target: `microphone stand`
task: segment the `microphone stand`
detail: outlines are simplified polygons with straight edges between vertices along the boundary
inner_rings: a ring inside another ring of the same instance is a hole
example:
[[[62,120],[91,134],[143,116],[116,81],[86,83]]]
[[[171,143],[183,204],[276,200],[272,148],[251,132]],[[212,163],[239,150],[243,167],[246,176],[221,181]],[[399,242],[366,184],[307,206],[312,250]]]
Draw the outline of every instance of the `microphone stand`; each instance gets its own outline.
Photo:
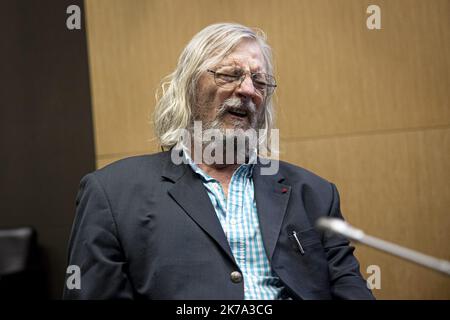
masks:
[[[343,220],[335,218],[319,218],[316,224],[317,229],[339,235],[351,240],[368,246],[390,254],[399,257],[417,264],[442,273],[450,277],[450,261],[439,259],[398,245],[372,236],[367,235],[361,230],[353,227]]]

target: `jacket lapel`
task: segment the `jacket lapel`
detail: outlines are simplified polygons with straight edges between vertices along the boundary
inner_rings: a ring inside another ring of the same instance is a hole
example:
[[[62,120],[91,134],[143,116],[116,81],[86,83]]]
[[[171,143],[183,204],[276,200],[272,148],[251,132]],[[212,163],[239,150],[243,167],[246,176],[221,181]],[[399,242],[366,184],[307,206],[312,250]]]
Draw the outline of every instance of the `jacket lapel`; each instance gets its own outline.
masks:
[[[201,181],[191,169],[185,164],[175,165],[169,158],[161,176],[173,182],[173,186],[168,191],[171,196],[178,204],[207,234],[211,236],[214,240],[230,258],[235,263],[236,263],[225,235],[216,214],[213,206]],[[291,191],[291,186],[283,183],[286,179],[279,173],[272,175],[261,175],[261,167],[264,165],[257,163],[253,171],[254,193],[259,219],[259,223],[266,252],[270,261],[274,252],[286,211]]]
[[[258,163],[253,171],[254,191],[261,232],[266,252],[270,261],[272,260],[272,256],[278,239],[282,224],[286,211],[291,191],[291,187],[283,183],[285,179],[280,173],[273,175],[261,175],[261,164]]]
[[[234,263],[236,263],[221,225],[213,206],[201,181],[187,164],[176,165],[168,158],[167,164],[162,174],[163,177],[173,182],[173,186],[168,191],[170,195],[179,206],[218,244]]]

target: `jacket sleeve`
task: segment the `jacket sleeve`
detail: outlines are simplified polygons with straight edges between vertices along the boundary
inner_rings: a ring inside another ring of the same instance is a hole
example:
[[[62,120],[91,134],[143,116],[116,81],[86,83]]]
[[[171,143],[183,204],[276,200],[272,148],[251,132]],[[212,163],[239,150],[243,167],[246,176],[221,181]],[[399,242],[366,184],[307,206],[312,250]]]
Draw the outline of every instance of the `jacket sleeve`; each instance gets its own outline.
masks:
[[[353,255],[354,247],[350,246],[348,240],[342,237],[325,233],[323,241],[329,264],[329,268],[331,291],[333,299],[353,299],[370,300],[375,299],[371,292],[368,288],[366,282],[359,271],[360,267],[356,257]],[[340,202],[338,192],[334,184],[331,184],[333,193],[333,199],[329,214],[329,217],[343,219],[340,209]]]
[[[89,174],[82,179],[76,201],[76,215],[69,243],[68,254],[68,266],[74,266],[80,270],[80,289],[76,288],[72,285],[68,284],[74,280],[71,273],[67,273],[64,286],[63,299],[133,299],[133,291],[126,272],[127,266],[118,235],[117,227],[109,201],[104,190],[95,174]]]

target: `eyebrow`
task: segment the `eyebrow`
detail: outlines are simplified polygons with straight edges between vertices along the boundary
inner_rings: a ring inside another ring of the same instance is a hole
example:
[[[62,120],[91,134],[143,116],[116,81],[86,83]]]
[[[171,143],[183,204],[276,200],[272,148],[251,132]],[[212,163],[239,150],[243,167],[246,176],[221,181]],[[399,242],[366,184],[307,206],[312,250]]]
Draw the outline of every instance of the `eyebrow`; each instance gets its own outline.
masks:
[[[216,68],[227,67],[233,67],[240,70],[244,70],[244,68],[236,64],[220,64],[216,66]],[[256,70],[250,70],[251,73],[266,73],[262,69],[261,67],[257,67]]]

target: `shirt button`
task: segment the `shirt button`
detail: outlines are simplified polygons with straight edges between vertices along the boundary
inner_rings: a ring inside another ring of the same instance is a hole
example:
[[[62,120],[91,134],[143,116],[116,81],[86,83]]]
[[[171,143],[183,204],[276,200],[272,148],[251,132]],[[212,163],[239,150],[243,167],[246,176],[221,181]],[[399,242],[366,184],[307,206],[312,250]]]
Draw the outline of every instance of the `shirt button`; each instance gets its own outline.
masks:
[[[242,282],[243,277],[241,273],[238,271],[233,271],[230,275],[231,281],[234,283],[238,283]]]
[[[232,218],[230,220],[230,224],[235,225],[236,225],[237,222],[236,219]]]

